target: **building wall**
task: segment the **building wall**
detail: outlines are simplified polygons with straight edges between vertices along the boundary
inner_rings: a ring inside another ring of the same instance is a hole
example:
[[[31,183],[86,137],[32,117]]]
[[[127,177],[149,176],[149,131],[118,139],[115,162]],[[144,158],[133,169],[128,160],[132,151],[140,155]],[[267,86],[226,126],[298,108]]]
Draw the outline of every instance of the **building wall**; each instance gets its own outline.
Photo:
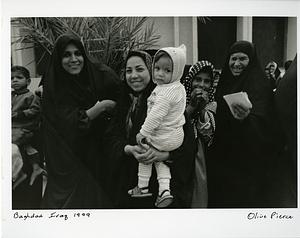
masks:
[[[174,18],[172,17],[150,17],[148,21],[148,23],[149,25],[152,21],[154,23],[154,27],[157,33],[161,35],[161,38],[159,39],[157,47],[154,48],[158,49],[164,47],[170,46],[174,45]]]
[[[150,17],[148,23],[149,25],[152,21],[154,24],[154,28],[156,29],[157,33],[161,35],[161,38],[158,43],[157,49],[164,47],[178,46],[182,44],[185,44],[187,48],[187,64],[192,64],[194,60],[193,59],[194,54],[193,45],[193,17]]]
[[[293,60],[296,54],[297,50],[297,18],[295,17],[290,17],[289,19],[288,17],[287,34],[287,40],[285,60]]]
[[[187,46],[187,64],[192,64],[196,62],[198,53],[197,38],[197,28],[196,17],[149,17],[148,24],[152,22],[154,23],[154,27],[161,36],[157,44],[154,48],[158,49],[163,47],[172,46],[178,46],[183,43]],[[17,50],[19,48],[24,45],[12,45],[12,64],[16,64],[26,66],[30,71],[32,77],[36,77],[36,69],[33,49]],[[284,48],[284,60],[293,59],[297,51],[297,17],[290,17],[288,20],[285,45]],[[237,31],[236,36],[238,40],[252,40],[252,17],[237,17]],[[12,28],[12,41],[14,36],[20,34],[19,30],[16,28]]]
[[[18,44],[13,44],[11,48],[11,60],[12,60],[11,64],[14,65],[18,65],[26,67],[30,72],[31,77],[35,77],[36,75],[36,65],[34,53],[34,49],[30,47],[34,46],[32,44],[16,43]],[[15,37],[21,34],[19,28],[13,27],[11,29],[11,38],[13,42],[16,38]],[[26,48],[27,49],[22,49],[22,48]]]

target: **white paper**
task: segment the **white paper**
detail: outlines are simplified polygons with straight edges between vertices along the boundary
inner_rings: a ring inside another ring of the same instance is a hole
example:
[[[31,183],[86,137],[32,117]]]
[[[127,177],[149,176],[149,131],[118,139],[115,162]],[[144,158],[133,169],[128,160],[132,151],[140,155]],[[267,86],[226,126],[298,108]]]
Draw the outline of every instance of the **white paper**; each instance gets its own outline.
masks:
[[[250,109],[252,108],[252,104],[250,101],[246,92],[237,92],[239,93],[235,93],[222,96],[228,105],[231,111],[232,115],[236,116],[234,115],[236,114],[233,109],[233,105],[240,105],[246,109]]]

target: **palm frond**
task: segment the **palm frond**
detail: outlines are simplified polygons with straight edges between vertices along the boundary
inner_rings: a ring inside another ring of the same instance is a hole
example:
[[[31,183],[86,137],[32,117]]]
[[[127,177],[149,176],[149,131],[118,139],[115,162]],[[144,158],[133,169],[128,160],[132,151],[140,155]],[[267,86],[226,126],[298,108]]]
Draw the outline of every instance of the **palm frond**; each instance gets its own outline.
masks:
[[[36,18],[12,18],[11,23],[14,27],[18,27],[22,33],[12,39],[12,44],[21,44],[20,49],[25,49],[27,43],[32,43],[44,50],[41,58],[43,58],[47,55],[51,54],[56,40],[60,35],[69,32],[76,35],[81,38],[85,48],[92,56],[105,63],[115,70],[116,72],[120,72],[124,61],[124,57],[130,49],[145,49],[154,47],[161,36],[155,32],[154,23],[144,24],[148,21],[148,17],[39,17]],[[38,58],[38,64],[42,60]]]

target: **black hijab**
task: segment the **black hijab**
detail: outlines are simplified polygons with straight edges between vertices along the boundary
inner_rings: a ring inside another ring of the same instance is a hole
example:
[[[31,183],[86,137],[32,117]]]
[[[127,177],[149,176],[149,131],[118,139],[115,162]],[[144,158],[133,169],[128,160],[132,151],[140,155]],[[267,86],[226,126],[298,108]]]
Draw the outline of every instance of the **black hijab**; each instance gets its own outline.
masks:
[[[243,92],[247,92],[249,98],[253,106],[251,113],[257,115],[261,116],[266,114],[269,110],[269,104],[272,97],[272,91],[270,81],[266,78],[264,73],[260,66],[257,55],[255,45],[247,41],[236,41],[231,47],[227,56],[225,65],[223,68],[219,83],[217,88],[216,95],[216,100],[218,104],[218,108],[221,109],[225,106],[223,97],[224,95],[243,91]],[[239,76],[233,76],[230,70],[229,65],[229,60],[231,55],[238,52],[241,52],[245,54],[249,57],[249,64]],[[220,115],[222,110],[218,110]]]
[[[79,38],[73,35],[61,35],[57,40],[54,47],[46,73],[43,77],[42,81],[44,94],[44,100],[46,104],[50,101],[54,104],[67,104],[84,106],[88,106],[91,104],[96,102],[95,81],[91,71],[95,70],[92,63],[88,58],[86,54],[83,46]],[[72,75],[65,71],[62,66],[62,59],[65,48],[70,44],[73,44],[79,49],[83,56],[84,60],[84,66],[79,75]]]
[[[67,137],[71,135],[77,126],[77,117],[80,113],[80,111],[84,111],[92,107],[98,100],[109,99],[116,101],[119,95],[118,84],[118,76],[108,67],[100,63],[93,62],[86,53],[83,44],[77,36],[69,34],[66,34],[59,37],[56,42],[49,62],[47,70],[42,79],[43,91],[42,105],[44,117],[61,133]],[[72,75],[65,71],[62,66],[62,58],[65,48],[70,44],[74,44],[80,51],[84,59],[84,67],[78,75]]]
[[[90,121],[86,114],[86,110],[90,108],[98,101],[106,99],[117,101],[119,94],[119,87],[118,78],[114,72],[108,67],[102,64],[97,65],[89,59],[79,38],[72,35],[63,35],[57,39],[46,73],[42,79],[43,91],[42,102],[43,118],[42,122],[44,149],[48,172],[48,182],[42,206],[46,208],[105,208],[109,206],[108,201],[104,192],[101,187],[102,181],[99,176],[105,177],[104,174],[99,172],[104,159],[101,152],[103,136],[102,136],[107,124],[106,116],[102,113],[95,120]],[[80,50],[84,60],[84,66],[79,75],[72,75],[66,72],[62,66],[62,56],[68,44],[73,44]]]

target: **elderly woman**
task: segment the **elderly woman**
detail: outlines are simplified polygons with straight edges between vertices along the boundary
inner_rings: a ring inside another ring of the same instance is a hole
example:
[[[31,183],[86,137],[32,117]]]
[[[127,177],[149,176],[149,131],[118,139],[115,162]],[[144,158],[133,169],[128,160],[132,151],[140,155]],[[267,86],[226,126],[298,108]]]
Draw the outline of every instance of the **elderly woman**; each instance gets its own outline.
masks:
[[[101,142],[103,138],[103,133],[106,127],[112,110],[119,95],[119,84],[117,76],[111,69],[104,65],[96,65],[90,61],[79,38],[72,35],[61,35],[56,42],[50,60],[48,68],[42,79],[43,89],[42,107],[43,111],[43,117],[42,121],[45,158],[48,172],[48,181],[43,202],[43,208],[106,208],[110,206],[108,199],[102,188],[99,168],[103,159],[101,151]]]
[[[183,83],[186,89],[187,95],[187,105],[186,110],[187,114],[191,120],[194,130],[195,137],[197,142],[197,152],[195,160],[195,165],[194,190],[193,194],[192,207],[197,208],[207,208],[207,187],[206,164],[206,155],[208,146],[210,146],[212,142],[215,129],[215,123],[216,103],[214,100],[214,67],[210,61],[202,60],[193,65],[190,69],[188,74],[184,80]]]
[[[274,109],[272,88],[269,79],[268,81],[259,65],[254,45],[246,41],[238,41],[232,45],[226,60],[216,92],[217,109],[216,116],[216,130],[213,145],[209,153],[208,166],[208,183],[209,207],[218,208],[231,208],[268,207],[273,205],[266,196],[270,195],[268,190],[270,179],[269,175],[272,171],[272,164],[276,158],[275,156],[274,129]],[[232,112],[223,97],[225,95],[232,94],[238,92],[246,92],[252,105],[251,109],[239,103],[233,105]]]
[[[143,51],[130,51],[126,60],[125,79],[123,86],[123,94],[122,98],[117,104],[117,114],[108,131],[106,137],[106,144],[107,152],[110,156],[105,167],[110,173],[107,179],[108,183],[108,188],[117,208],[154,208],[155,201],[157,197],[158,186],[156,178],[152,176],[149,183],[149,192],[154,194],[150,197],[145,197],[135,198],[128,195],[128,190],[135,186],[137,183],[138,162],[148,164],[155,162],[162,161],[170,167],[172,177],[170,186],[174,197],[174,201],[169,207],[185,208],[190,206],[192,195],[194,168],[194,158],[195,146],[193,138],[191,125],[187,122],[184,126],[184,143],[177,149],[170,152],[159,151],[152,147],[144,149],[136,144],[136,135],[140,130],[146,117],[147,111],[147,100],[155,86],[152,80],[151,74],[152,70],[152,60],[150,55]]]

